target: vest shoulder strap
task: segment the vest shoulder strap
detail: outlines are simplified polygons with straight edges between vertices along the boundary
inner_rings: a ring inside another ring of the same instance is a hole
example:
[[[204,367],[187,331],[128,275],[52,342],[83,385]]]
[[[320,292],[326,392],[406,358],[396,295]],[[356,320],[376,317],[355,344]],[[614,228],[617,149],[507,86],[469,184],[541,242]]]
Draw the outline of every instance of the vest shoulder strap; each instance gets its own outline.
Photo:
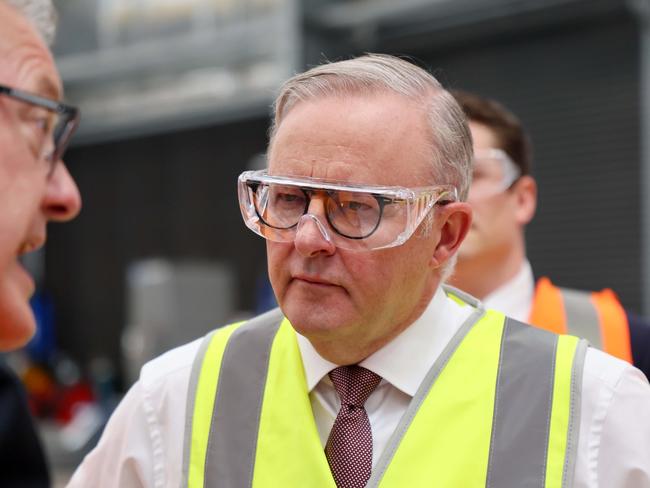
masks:
[[[567,487],[572,485],[578,438],[582,376],[587,343],[571,336],[558,336],[506,317],[501,344],[494,409],[494,413],[486,487],[519,486],[526,480],[526,486],[546,487],[550,486]]]
[[[188,391],[183,458],[183,487],[201,488],[214,486],[233,487],[251,486],[257,439],[258,423],[249,420],[259,419],[272,344],[283,318],[281,311],[276,308],[245,323],[240,323],[214,331],[206,336],[194,360]],[[209,418],[207,426],[200,422]],[[217,461],[220,466],[212,466]],[[215,479],[217,472],[219,479]]]

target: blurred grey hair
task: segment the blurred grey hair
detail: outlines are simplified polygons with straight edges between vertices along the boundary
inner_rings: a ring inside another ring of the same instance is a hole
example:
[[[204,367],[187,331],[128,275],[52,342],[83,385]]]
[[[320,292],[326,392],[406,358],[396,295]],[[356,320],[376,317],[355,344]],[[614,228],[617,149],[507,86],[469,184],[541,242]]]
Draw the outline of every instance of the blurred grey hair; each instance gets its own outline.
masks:
[[[270,134],[270,146],[281,122],[295,105],[301,102],[327,97],[357,94],[361,95],[390,92],[400,95],[421,105],[427,112],[432,139],[432,177],[437,184],[450,184],[455,186],[462,200],[466,199],[470,181],[473,150],[471,137],[464,113],[452,95],[448,93],[432,75],[423,69],[394,56],[378,54],[368,54],[357,58],[324,64],[293,77],[283,84],[273,106],[273,118]]]
[[[1,1],[14,7],[22,13],[33,25],[42,37],[48,46],[52,45],[56,34],[57,14],[51,0],[0,0]]]

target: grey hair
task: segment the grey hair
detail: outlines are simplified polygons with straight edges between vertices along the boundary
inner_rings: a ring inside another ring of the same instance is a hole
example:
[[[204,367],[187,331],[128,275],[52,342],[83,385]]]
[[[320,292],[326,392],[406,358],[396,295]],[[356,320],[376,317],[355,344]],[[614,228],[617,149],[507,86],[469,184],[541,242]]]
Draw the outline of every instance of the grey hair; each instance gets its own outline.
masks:
[[[56,34],[57,16],[56,10],[51,0],[0,0],[5,3],[12,6],[22,13],[34,26],[48,46],[52,45]]]
[[[452,95],[443,88],[436,78],[423,69],[407,61],[393,56],[380,54],[367,54],[353,59],[323,64],[291,78],[283,84],[273,106],[273,118],[270,133],[271,146],[279,125],[294,106],[301,102],[331,96],[388,92],[395,93],[415,102],[426,109],[432,138],[432,175],[437,184],[451,184],[457,188],[461,201],[466,199],[471,177],[471,168],[473,153],[471,136],[464,113]]]

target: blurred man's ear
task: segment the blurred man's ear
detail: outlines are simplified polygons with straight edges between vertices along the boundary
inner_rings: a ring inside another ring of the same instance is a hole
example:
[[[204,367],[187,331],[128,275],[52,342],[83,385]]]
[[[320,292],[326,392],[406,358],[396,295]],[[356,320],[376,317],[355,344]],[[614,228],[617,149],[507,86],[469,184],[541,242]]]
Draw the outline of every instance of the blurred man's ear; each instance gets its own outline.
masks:
[[[444,220],[440,232],[440,239],[437,245],[431,260],[432,267],[439,268],[452,258],[464,240],[470,228],[472,219],[472,210],[470,205],[466,202],[453,202],[440,207],[440,219]]]
[[[523,226],[527,225],[533,218],[535,214],[537,202],[537,185],[535,179],[528,175],[520,177],[510,190],[513,194],[516,200],[517,208],[515,214],[518,223]]]

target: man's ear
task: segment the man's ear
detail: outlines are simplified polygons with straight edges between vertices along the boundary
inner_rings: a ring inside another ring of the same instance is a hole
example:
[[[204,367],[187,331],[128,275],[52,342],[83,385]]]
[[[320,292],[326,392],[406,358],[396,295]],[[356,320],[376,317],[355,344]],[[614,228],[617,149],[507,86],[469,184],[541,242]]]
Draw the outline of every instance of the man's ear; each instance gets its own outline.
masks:
[[[431,259],[431,266],[434,268],[439,268],[447,262],[457,251],[467,234],[470,228],[472,219],[472,210],[470,205],[466,202],[453,202],[437,208],[439,213],[438,218],[442,224],[440,231],[440,237]]]
[[[518,179],[518,180],[510,190],[516,200],[516,205],[515,218],[517,219],[517,223],[523,226],[527,225],[533,218],[535,214],[537,201],[537,188],[536,181],[530,175],[525,175]]]

